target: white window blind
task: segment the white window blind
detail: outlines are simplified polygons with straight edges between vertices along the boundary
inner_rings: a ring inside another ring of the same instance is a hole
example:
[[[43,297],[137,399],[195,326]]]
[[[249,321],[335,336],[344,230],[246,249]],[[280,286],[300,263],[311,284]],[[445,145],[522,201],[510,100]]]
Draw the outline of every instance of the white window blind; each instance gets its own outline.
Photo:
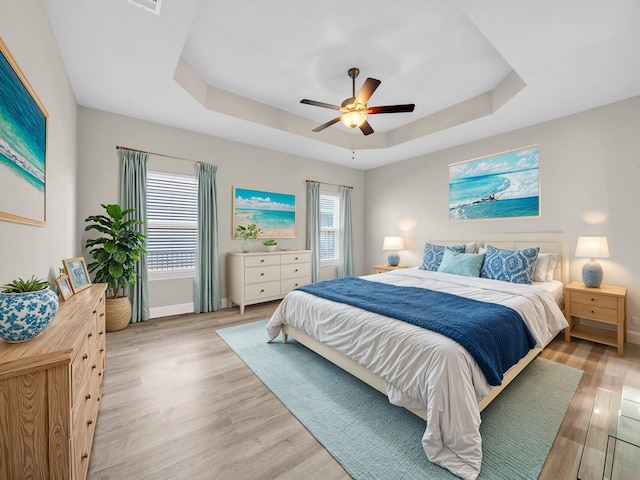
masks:
[[[182,175],[178,174],[154,171],[147,171],[147,178],[147,266],[150,277],[177,276],[185,276],[194,275],[197,234],[197,185],[195,176]]]
[[[336,195],[324,194],[320,193],[320,258],[321,262],[333,262],[339,260],[339,250],[338,246],[339,230],[339,197]]]

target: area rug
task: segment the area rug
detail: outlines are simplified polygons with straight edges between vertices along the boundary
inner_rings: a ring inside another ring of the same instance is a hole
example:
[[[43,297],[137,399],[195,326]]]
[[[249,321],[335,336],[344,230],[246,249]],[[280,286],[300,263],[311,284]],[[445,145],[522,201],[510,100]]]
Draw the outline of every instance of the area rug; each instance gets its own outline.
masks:
[[[218,334],[355,480],[432,479],[456,479],[450,472],[429,462],[422,448],[421,440],[426,422],[404,409],[390,404],[385,396],[296,342],[282,343],[280,336],[272,343],[267,343],[266,320],[218,330]],[[582,375],[582,371],[537,357],[482,413],[483,462],[480,479],[537,479],[557,432]]]

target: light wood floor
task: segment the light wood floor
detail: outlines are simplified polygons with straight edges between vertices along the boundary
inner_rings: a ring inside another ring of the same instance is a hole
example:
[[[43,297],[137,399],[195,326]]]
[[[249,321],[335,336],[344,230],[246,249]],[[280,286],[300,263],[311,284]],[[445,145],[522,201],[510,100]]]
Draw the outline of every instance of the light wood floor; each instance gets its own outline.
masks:
[[[104,393],[97,424],[89,471],[89,479],[145,480],[178,479],[200,480],[289,479],[350,479],[345,471],[252,373],[215,333],[216,329],[269,317],[278,304],[272,303],[247,307],[244,315],[240,316],[237,307],[209,314],[194,314],[147,321],[107,335],[107,362]],[[640,347],[628,344],[623,358],[617,357],[615,349],[578,340],[568,344],[558,337],[540,356],[580,369],[585,372],[556,438],[540,479],[563,479],[576,478],[578,463],[597,387],[620,391],[623,384],[640,388]]]

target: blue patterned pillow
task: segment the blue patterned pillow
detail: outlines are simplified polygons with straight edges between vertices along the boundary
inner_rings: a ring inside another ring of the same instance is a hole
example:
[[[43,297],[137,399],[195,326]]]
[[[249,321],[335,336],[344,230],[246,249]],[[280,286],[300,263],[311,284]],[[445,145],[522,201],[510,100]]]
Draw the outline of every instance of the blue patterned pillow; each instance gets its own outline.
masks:
[[[423,264],[419,268],[424,270],[433,271],[437,271],[440,265],[445,250],[448,249],[458,253],[465,253],[465,245],[455,246],[443,246],[426,243],[424,251]]]
[[[531,284],[534,270],[539,251],[539,248],[529,248],[521,250],[502,250],[488,245],[484,263],[481,272],[481,277],[514,283],[525,284]]]

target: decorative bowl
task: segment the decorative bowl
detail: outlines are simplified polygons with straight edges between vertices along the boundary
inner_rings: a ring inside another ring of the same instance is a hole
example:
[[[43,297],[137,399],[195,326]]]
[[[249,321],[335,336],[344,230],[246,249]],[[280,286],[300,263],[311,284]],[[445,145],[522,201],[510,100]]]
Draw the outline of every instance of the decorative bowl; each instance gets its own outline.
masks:
[[[49,287],[36,292],[12,293],[0,293],[0,338],[10,343],[24,342],[35,337],[44,331],[56,315],[58,307],[58,297]]]

